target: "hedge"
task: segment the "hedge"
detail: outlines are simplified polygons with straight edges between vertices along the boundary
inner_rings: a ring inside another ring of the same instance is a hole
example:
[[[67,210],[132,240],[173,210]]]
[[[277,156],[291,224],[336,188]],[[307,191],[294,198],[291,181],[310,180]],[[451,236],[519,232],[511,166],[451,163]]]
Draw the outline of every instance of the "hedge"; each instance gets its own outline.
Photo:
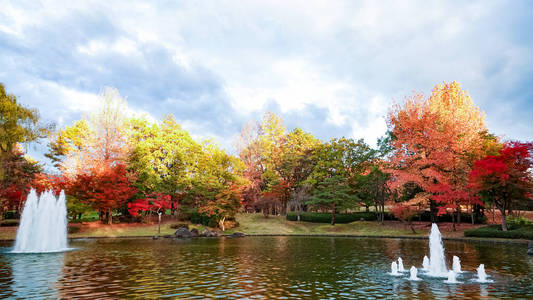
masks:
[[[79,232],[81,228],[77,226],[68,226],[68,233],[75,233]]]
[[[431,213],[428,211],[424,211],[423,213],[418,216],[416,216],[412,219],[415,221],[423,221],[430,222],[431,220]],[[437,222],[452,222],[452,215],[450,214],[444,214],[437,217]],[[471,223],[471,215],[469,214],[464,213],[462,214],[461,215],[461,222],[464,223]],[[484,215],[481,219],[479,218],[475,220],[475,223],[481,224],[486,223],[487,218]],[[457,215],[455,215],[456,219]]]
[[[1,227],[5,227],[18,226],[19,224],[19,220],[17,219],[6,219],[8,220],[4,220],[0,221],[0,225]]]
[[[366,221],[372,221],[377,220],[378,213],[374,212],[354,212],[352,213],[336,214],[336,223],[349,223],[363,219]],[[319,223],[331,223],[331,213],[302,212],[300,215],[300,221]],[[419,216],[414,216],[413,221],[419,221],[431,222],[431,217],[430,212],[425,211]],[[437,217],[437,222],[451,222],[453,217],[449,214],[445,214]],[[285,218],[289,221],[297,221],[298,212],[288,212]],[[468,214],[462,214],[461,217],[462,222],[467,223],[471,223],[471,216]],[[387,212],[385,212],[385,220],[397,220],[394,216]],[[486,222],[486,217],[483,218],[482,223]],[[476,220],[476,223],[481,223],[480,220]]]
[[[336,223],[348,223],[356,221],[363,219],[366,221],[372,221],[377,220],[377,214],[374,212],[356,212],[352,213],[342,213],[336,214]],[[300,214],[300,221],[319,223],[330,223],[333,214],[329,213],[304,212]],[[289,221],[297,221],[298,212],[288,212],[285,218]],[[391,219],[391,216],[387,213],[385,213],[385,219]]]
[[[191,223],[197,224],[201,224],[208,227],[218,227],[218,223],[215,215],[210,217],[205,214],[202,214],[196,211],[191,211],[189,215]]]
[[[491,225],[465,231],[464,235],[467,237],[490,237],[499,238],[522,239],[528,239],[533,240],[533,225],[512,226],[505,232],[501,230],[501,225]]]

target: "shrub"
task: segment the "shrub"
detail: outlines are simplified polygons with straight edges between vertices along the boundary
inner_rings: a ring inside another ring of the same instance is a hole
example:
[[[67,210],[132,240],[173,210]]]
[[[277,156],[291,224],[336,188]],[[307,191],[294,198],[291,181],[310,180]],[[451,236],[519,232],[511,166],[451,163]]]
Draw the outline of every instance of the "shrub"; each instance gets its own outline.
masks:
[[[19,224],[19,220],[15,219],[6,219],[8,220],[4,220],[0,221],[0,225],[1,227],[5,227],[18,226]]]
[[[81,229],[81,227],[75,226],[68,226],[68,232],[69,234],[76,233]]]
[[[430,222],[431,220],[431,213],[428,211],[424,211],[423,213],[418,216],[416,216],[412,219],[415,221],[421,221]],[[452,215],[450,214],[444,214],[437,217],[437,222],[452,222]],[[471,215],[466,213],[462,213],[461,216],[461,222],[464,223],[471,223]],[[481,217],[483,218],[479,218],[475,220],[475,223],[480,224],[484,224],[487,220],[486,216]],[[457,216],[456,214],[455,217]]]
[[[465,236],[470,237],[490,237],[499,238],[522,239],[533,239],[533,225],[525,225],[517,226],[505,232],[501,230],[501,225],[492,225],[469,230],[465,231]]]
[[[170,227],[170,228],[175,229],[184,228],[189,229],[189,225],[185,223],[175,223],[177,224],[172,224]]]
[[[362,219],[366,221],[372,221],[377,220],[377,214],[374,212],[353,212],[355,213],[336,214],[336,223],[348,223],[361,220]],[[329,213],[304,212],[300,214],[300,221],[319,223],[330,223],[333,214]],[[297,221],[298,212],[288,212],[285,218],[289,221]],[[392,219],[391,215],[385,212],[385,219],[388,220]]]
[[[525,225],[529,225],[533,224],[533,222],[530,220],[520,216],[518,217],[512,216],[512,215],[507,218],[508,229],[511,229],[518,228]]]
[[[15,211],[5,211],[3,215],[3,219],[18,219],[20,218],[20,214],[19,214]]]
[[[208,227],[215,227],[219,226],[215,215],[210,217],[205,214],[200,213],[196,211],[191,211],[190,214],[190,219],[191,223],[197,224],[201,224]]]

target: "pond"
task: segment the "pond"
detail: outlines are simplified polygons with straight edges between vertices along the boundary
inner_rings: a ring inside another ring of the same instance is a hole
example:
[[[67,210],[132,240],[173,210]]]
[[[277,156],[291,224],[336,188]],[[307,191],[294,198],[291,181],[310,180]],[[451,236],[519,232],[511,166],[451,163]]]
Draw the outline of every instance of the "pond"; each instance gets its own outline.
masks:
[[[498,244],[487,242],[464,242],[444,241],[448,268],[453,255],[460,256],[463,270],[472,272],[482,262],[494,283],[479,284],[472,281],[473,273],[467,273],[458,277],[460,284],[446,284],[443,278],[429,278],[422,276],[422,281],[408,281],[407,276],[395,277],[389,275],[391,261],[401,256],[407,269],[414,265],[421,268],[423,256],[429,252],[427,240],[332,237],[279,237],[205,238],[176,240],[116,239],[77,240],[69,244],[77,250],[60,253],[36,254],[7,254],[10,243],[2,243],[4,253],[0,254],[0,298],[133,298],[266,298],[284,299],[307,298],[343,298],[347,299],[412,298],[436,299],[461,297],[518,298],[533,298],[533,257],[526,256],[526,246],[517,244]]]

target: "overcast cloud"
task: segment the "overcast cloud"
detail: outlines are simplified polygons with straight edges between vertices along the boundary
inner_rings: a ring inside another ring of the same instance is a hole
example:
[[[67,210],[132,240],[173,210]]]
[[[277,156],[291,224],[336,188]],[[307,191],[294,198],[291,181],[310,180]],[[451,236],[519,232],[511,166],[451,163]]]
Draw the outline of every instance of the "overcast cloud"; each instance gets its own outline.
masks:
[[[127,100],[132,110],[158,119],[169,112],[196,137],[211,138],[232,152],[232,140],[246,121],[259,118],[267,110],[279,113],[289,128],[300,127],[324,140],[342,136],[363,138],[372,145],[386,130],[384,116],[392,101],[401,101],[413,91],[429,92],[436,83],[455,80],[468,90],[475,103],[485,111],[489,130],[510,139],[532,140],[533,117],[533,1],[191,1],[159,1],[154,5],[138,1],[0,1],[0,81],[26,105],[38,108],[44,118],[64,127],[93,109],[96,95],[106,86],[116,87]],[[35,155],[41,159],[39,148]]]

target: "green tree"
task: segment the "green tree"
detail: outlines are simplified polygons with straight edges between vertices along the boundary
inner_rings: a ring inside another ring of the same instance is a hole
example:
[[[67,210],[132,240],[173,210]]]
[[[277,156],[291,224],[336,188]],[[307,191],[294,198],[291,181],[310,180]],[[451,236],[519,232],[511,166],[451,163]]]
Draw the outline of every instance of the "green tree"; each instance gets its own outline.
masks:
[[[194,168],[193,164],[198,155],[201,150],[201,146],[192,139],[187,131],[183,130],[173,117],[169,115],[164,118],[161,123],[150,123],[142,119],[137,119],[131,120],[130,127],[131,136],[130,141],[132,148],[128,160],[129,168],[135,171],[137,178],[135,185],[141,195],[147,195],[153,193],[164,193],[176,197],[179,193],[183,193],[190,184],[192,179],[191,173]]]
[[[372,149],[362,140],[355,141],[351,139],[342,138],[331,140],[328,144],[323,144],[316,149],[314,153],[316,165],[306,181],[314,187],[312,191],[313,197],[308,203],[314,205],[320,204],[324,205],[328,203],[331,205],[332,217],[332,225],[335,225],[335,216],[337,209],[346,209],[354,206],[357,200],[356,191],[356,175],[364,171],[368,165],[373,155]]]

